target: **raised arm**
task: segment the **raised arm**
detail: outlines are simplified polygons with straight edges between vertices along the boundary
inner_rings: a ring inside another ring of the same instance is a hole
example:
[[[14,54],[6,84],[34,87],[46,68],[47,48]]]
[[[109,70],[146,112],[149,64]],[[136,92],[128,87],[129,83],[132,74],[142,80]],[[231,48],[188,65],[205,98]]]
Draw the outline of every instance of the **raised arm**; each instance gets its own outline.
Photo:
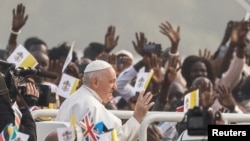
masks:
[[[159,31],[164,35],[168,37],[171,42],[171,54],[176,54],[178,51],[178,46],[180,39],[180,27],[178,26],[176,30],[176,32],[173,28],[171,24],[167,21],[164,23],[160,23],[162,24],[158,27],[162,30]]]
[[[115,36],[115,26],[111,26],[113,25],[109,26],[105,35],[105,50],[103,50],[107,53],[109,53],[117,46],[119,38],[119,34],[118,36]]]
[[[233,59],[233,54],[236,47],[237,51],[236,49],[236,57],[241,59],[245,58],[244,57],[245,39],[248,32],[249,31],[248,26],[249,23],[247,22],[242,21],[238,23],[233,27],[233,30],[231,34],[231,41],[229,45],[229,47],[224,57],[219,71],[218,75],[220,78],[222,74],[228,70],[232,57]]]
[[[16,9],[13,9],[13,17],[12,21],[11,34],[10,33],[7,49],[7,54],[5,55],[9,56],[16,47],[17,43],[17,36],[21,33],[21,29],[25,24],[28,18],[28,15],[25,15],[25,7],[22,3],[17,5]]]
[[[136,52],[140,55],[143,56],[143,47],[147,42],[147,40],[144,33],[142,32],[138,33],[135,33],[136,38],[136,42],[134,41],[132,41],[132,43]]]

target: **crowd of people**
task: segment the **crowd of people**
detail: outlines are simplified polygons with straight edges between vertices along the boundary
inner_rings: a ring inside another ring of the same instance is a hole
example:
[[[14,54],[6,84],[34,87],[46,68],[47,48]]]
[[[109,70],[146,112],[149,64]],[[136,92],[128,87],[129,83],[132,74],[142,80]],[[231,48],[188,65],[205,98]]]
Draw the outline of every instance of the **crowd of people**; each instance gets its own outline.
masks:
[[[54,79],[32,75],[23,79],[22,83],[26,88],[24,94],[20,94],[19,90],[13,91],[12,83],[6,83],[6,73],[2,72],[0,79],[1,84],[4,91],[0,90],[0,116],[0,130],[2,131],[8,123],[15,123],[15,111],[11,107],[16,102],[23,116],[21,117],[19,131],[29,135],[29,141],[37,141],[37,135],[35,122],[47,120],[65,121],[70,122],[73,114],[79,124],[89,114],[93,121],[94,125],[102,123],[102,128],[95,129],[103,140],[107,139],[106,133],[110,133],[112,129],[117,129],[117,135],[120,141],[138,141],[140,124],[148,111],[166,111],[177,112],[178,107],[183,106],[185,94],[197,89],[199,90],[199,108],[209,111],[211,120],[211,124],[225,124],[221,118],[215,118],[215,114],[228,113],[242,114],[250,112],[250,108],[249,104],[250,100],[250,76],[250,53],[248,33],[250,29],[250,20],[228,21],[222,40],[217,49],[214,53],[208,49],[196,51],[198,55],[194,54],[181,59],[182,55],[178,52],[179,44],[181,40],[181,31],[179,25],[176,30],[168,20],[159,24],[160,33],[171,43],[170,47],[165,48],[154,42],[148,40],[143,32],[135,33],[135,39],[132,44],[136,52],[142,59],[135,61],[133,54],[125,48],[117,52],[113,52],[114,48],[119,45],[119,35],[116,35],[115,26],[109,26],[105,35],[105,43],[91,42],[84,48],[80,59],[73,50],[72,59],[64,73],[79,79],[80,83],[76,90],[69,98],[61,97],[56,91],[49,102],[51,105],[39,106],[37,102],[40,96],[39,92],[36,88],[36,84],[40,84],[47,85],[51,87],[58,87],[62,74],[63,66],[71,46],[66,42],[53,47],[48,47],[45,41],[38,37],[29,37],[23,42],[23,46],[35,57],[38,62],[37,69],[57,74],[57,78]],[[148,127],[147,134],[148,141],[173,141],[178,139],[179,137],[187,128],[178,122],[155,122]],[[5,53],[1,56],[2,60],[6,60],[20,43],[16,40],[22,28],[28,20],[28,16],[25,12],[25,5],[19,4],[13,10],[13,18],[11,31]],[[137,76],[140,72],[150,72],[153,71],[153,75],[146,90],[137,93],[133,90]],[[58,113],[55,119],[43,117],[37,119],[33,119],[30,111],[43,108],[52,108],[59,109]],[[126,120],[122,120],[113,115],[109,110],[129,110],[134,111],[132,117]],[[48,135],[47,140],[51,140],[57,138],[55,134]],[[145,46],[150,46],[152,50],[145,50]]]

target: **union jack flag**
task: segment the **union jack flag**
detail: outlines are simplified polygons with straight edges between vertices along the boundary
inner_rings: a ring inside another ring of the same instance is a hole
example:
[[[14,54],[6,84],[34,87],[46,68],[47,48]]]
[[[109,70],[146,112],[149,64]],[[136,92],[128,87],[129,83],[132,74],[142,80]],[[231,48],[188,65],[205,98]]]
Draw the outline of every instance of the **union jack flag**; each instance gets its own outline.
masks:
[[[91,112],[88,112],[84,117],[82,121],[80,121],[79,125],[80,125],[83,131],[83,135],[86,141],[98,141],[100,137],[97,130],[95,129],[95,125],[93,121],[93,116],[92,118]]]

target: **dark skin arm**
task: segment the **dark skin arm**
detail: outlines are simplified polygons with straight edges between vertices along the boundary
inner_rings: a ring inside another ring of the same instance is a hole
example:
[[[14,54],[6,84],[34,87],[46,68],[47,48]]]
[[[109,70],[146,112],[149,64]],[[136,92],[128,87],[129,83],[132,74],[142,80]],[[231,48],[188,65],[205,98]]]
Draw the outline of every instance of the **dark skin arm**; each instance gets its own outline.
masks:
[[[244,58],[245,39],[248,32],[249,31],[248,26],[249,23],[247,22],[242,21],[238,23],[233,27],[233,30],[231,34],[231,41],[228,49],[225,55],[221,64],[220,70],[218,75],[220,78],[222,74],[228,70],[230,63],[231,60],[233,56],[233,54],[235,47],[237,47],[236,56],[241,59]]]
[[[234,100],[233,96],[232,96],[230,88],[223,85],[217,85],[219,86],[215,89],[217,94],[216,95],[216,96],[219,101],[221,105],[229,109],[230,112],[233,112],[235,108],[236,104],[236,102]]]
[[[20,32],[22,27],[24,26],[28,18],[28,15],[25,15],[25,7],[22,3],[17,5],[16,9],[13,9],[13,13],[12,26],[11,30],[14,32],[11,32],[10,37],[9,35],[8,48],[7,56],[9,56],[16,47],[17,43],[17,38],[18,34],[14,34]]]
[[[220,44],[218,48],[214,54],[213,57],[213,59],[216,59],[217,58],[220,51],[221,46],[225,46],[230,39],[230,38],[232,31],[233,25],[237,22],[231,21],[230,20],[227,24],[227,27],[226,27],[224,35]]]
[[[160,103],[161,102],[162,104],[166,104],[168,95],[169,88],[171,84],[174,80],[176,77],[176,75],[177,71],[181,68],[176,69],[178,62],[178,57],[176,56],[174,57],[172,57],[169,61],[168,69],[166,71],[163,82],[161,88],[158,98]]]
[[[115,38],[115,26],[111,26],[113,25],[109,26],[105,35],[105,51],[106,53],[110,53],[117,45],[118,44],[119,36],[116,36]]]
[[[132,41],[132,43],[134,47],[134,48],[139,55],[143,56],[143,48],[144,46],[147,42],[147,40],[144,33],[142,32],[138,33],[135,33],[136,38],[136,42],[134,41]]]
[[[173,28],[171,24],[167,21],[164,23],[160,23],[162,24],[158,27],[162,30],[159,31],[164,35],[168,37],[171,42],[171,52],[172,54],[176,54],[178,50],[178,46],[180,39],[180,28],[178,25],[176,32]]]
[[[161,62],[159,58],[158,58],[156,54],[152,53],[154,54],[149,55],[151,56],[146,56],[144,57],[146,62],[144,63],[146,64],[145,67],[145,72],[150,72],[152,69],[154,72],[152,78],[150,82],[152,85],[151,89],[153,94],[158,94],[160,87],[161,84],[163,79],[163,75],[161,71]]]

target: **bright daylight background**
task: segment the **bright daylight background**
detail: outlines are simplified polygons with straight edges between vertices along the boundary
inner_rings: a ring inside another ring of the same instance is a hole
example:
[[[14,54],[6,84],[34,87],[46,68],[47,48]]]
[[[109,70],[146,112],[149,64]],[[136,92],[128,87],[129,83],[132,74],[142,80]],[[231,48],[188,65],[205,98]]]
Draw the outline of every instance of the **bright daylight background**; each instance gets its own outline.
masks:
[[[129,50],[139,59],[134,50],[131,42],[135,39],[135,32],[144,32],[149,41],[153,41],[162,44],[163,48],[170,47],[169,39],[159,32],[159,27],[160,23],[168,20],[176,30],[178,24],[181,28],[181,39],[179,47],[179,52],[185,56],[192,54],[198,54],[198,48],[208,48],[212,51],[215,51],[221,41],[226,25],[229,20],[242,20],[247,11],[235,0],[69,0],[1,0],[0,3],[0,49],[5,49],[10,32],[12,17],[12,10],[19,3],[23,3],[26,7],[26,13],[30,16],[21,33],[18,37],[18,43],[22,44],[27,37],[36,36],[47,42],[49,49],[65,41],[70,44],[75,40],[75,45],[74,50],[78,52],[78,57],[82,57],[82,51],[90,42],[95,41],[103,43],[106,30],[109,25],[116,25],[116,34],[120,36],[119,42],[117,47],[113,52],[123,49]]]

